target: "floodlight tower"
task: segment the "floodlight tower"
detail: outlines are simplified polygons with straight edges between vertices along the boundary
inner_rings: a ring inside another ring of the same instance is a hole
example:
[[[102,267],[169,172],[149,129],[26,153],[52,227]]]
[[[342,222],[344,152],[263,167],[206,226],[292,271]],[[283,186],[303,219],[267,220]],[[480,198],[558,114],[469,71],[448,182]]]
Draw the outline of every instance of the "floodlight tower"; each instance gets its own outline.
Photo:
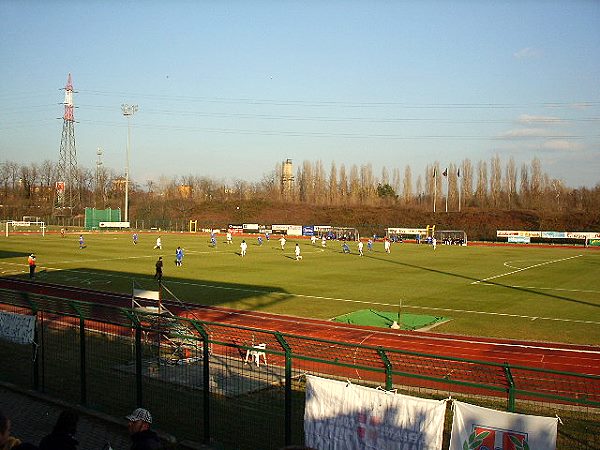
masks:
[[[58,168],[58,180],[56,184],[56,213],[62,215],[68,209],[72,215],[74,204],[74,189],[76,181],[77,167],[77,157],[74,132],[74,117],[73,88],[71,75],[69,72],[65,91],[63,125]]]
[[[124,220],[125,222],[129,222],[128,211],[128,203],[129,181],[129,164],[130,142],[130,119],[138,110],[138,105],[121,104],[123,115],[127,118],[128,130],[127,138],[126,161],[126,168],[125,191]]]

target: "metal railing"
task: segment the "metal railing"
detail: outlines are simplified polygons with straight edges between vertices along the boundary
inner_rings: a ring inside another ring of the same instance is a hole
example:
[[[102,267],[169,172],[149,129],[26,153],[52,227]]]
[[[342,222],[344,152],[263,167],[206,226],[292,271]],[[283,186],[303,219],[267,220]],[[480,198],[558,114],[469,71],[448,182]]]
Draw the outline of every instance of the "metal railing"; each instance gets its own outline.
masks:
[[[34,345],[26,346],[0,341],[0,379],[120,417],[134,406],[144,406],[152,411],[158,427],[183,440],[217,443],[225,448],[272,448],[303,443],[304,375],[311,374],[344,380],[430,398],[444,398],[450,396],[497,409],[546,415],[567,414],[570,419],[558,441],[564,440],[564,448],[584,448],[600,439],[600,377],[376,347],[173,316],[8,290],[0,290],[0,309],[37,316]]]

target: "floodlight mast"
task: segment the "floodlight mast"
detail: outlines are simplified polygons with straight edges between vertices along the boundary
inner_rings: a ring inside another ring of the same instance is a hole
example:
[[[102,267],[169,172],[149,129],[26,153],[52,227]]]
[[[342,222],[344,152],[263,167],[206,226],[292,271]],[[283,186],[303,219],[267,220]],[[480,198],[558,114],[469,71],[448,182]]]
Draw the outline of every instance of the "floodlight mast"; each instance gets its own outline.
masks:
[[[129,165],[130,143],[130,119],[138,110],[138,105],[121,104],[121,106],[123,115],[127,118],[128,132],[127,137],[126,160],[126,167],[125,190],[124,220],[125,222],[129,222],[128,209],[128,203],[129,181]]]

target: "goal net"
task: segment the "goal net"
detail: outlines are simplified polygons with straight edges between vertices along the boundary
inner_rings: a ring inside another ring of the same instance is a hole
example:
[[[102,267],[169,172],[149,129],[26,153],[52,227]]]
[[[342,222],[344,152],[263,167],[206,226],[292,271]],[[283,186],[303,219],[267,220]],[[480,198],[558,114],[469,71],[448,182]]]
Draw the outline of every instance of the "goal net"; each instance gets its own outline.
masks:
[[[7,238],[11,234],[39,233],[43,236],[45,236],[46,225],[44,221],[34,220],[36,221],[22,220],[9,220],[5,222],[5,235]]]

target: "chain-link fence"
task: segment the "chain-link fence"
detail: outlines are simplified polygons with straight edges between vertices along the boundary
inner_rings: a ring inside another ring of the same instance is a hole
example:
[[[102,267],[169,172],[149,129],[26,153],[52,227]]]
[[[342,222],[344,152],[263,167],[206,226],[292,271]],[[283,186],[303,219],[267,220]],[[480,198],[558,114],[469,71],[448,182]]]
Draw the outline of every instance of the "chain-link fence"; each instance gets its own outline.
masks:
[[[285,445],[303,443],[304,386],[306,374],[351,381],[357,384],[395,389],[400,392],[427,398],[456,398],[483,406],[524,413],[561,417],[557,449],[600,449],[600,377],[402,351],[191,319],[141,309],[121,308],[8,290],[0,290],[0,310],[36,316],[34,344],[24,345],[0,341],[0,379],[119,417],[123,416],[135,406],[143,406],[152,412],[157,427],[176,436],[178,440],[208,443],[227,449],[278,449]],[[448,420],[445,445],[447,449],[450,424]]]

